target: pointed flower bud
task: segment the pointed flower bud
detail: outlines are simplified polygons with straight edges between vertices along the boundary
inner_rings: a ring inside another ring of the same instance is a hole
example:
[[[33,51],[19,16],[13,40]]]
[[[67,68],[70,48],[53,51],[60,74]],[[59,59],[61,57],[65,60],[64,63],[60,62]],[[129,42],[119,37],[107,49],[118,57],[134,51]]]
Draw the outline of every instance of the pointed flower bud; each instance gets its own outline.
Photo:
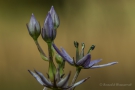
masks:
[[[28,30],[31,37],[35,40],[37,40],[37,39],[39,36],[41,32],[41,28],[39,23],[36,19],[33,13],[32,13],[31,17],[30,22],[26,24]]]
[[[54,7],[52,6],[50,10],[50,12],[53,22],[54,25],[54,29],[57,29],[59,27],[60,23],[59,17],[58,16],[56,12],[55,11]]]
[[[42,29],[41,35],[42,35],[43,40],[47,42],[48,43],[53,42],[54,38],[55,40],[56,34],[56,30],[54,28],[53,20],[49,11],[48,14],[45,20],[44,25]]]

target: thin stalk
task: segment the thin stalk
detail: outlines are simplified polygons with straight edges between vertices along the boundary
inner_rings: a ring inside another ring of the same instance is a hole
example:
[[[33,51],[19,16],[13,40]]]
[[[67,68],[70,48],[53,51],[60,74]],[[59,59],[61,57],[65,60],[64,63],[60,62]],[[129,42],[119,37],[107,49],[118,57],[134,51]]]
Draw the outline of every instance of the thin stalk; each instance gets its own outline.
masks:
[[[46,56],[44,52],[40,46],[38,42],[38,40],[34,40],[35,43],[40,53],[44,55],[45,56]]]
[[[46,61],[48,61],[48,59],[45,54],[41,47],[40,46],[37,40],[34,40],[35,43],[37,47],[39,52],[40,52],[41,58]]]
[[[47,43],[48,45],[49,59],[51,61],[53,61],[52,48],[51,50],[52,44],[53,43]]]
[[[72,81],[71,86],[75,83],[78,77],[81,70],[81,68],[76,68],[76,72]],[[69,90],[74,90],[76,88],[73,88]]]

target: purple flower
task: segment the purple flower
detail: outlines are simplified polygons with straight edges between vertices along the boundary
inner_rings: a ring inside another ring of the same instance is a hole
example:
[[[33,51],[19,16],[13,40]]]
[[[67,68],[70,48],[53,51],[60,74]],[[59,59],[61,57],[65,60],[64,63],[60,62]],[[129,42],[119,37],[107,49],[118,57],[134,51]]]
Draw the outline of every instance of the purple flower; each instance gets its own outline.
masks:
[[[59,27],[60,23],[59,17],[58,16],[53,6],[52,6],[50,10],[50,13],[54,24],[54,28],[57,29]]]
[[[88,78],[89,80],[89,77],[82,80],[76,83],[71,86],[68,86],[68,82],[71,74],[71,71],[64,79],[62,74],[62,76],[60,76],[59,72],[59,70],[55,76],[54,74],[54,81],[53,82],[49,82],[51,81],[49,80],[45,77],[44,76],[43,74],[35,70],[33,71],[35,72],[33,72],[29,70],[28,70],[30,73],[39,83],[45,87],[49,88],[54,89],[54,88],[60,90],[65,90],[76,87],[77,86],[81,84],[87,80]]]
[[[33,13],[32,13],[31,17],[30,22],[26,24],[28,30],[31,37],[35,40],[37,40],[37,39],[39,36],[41,32],[41,28],[39,23],[36,19]]]
[[[44,40],[45,41],[48,43],[49,42],[51,42],[55,39],[56,35],[56,30],[54,28],[53,20],[49,11],[48,14],[45,20],[44,25],[42,29],[41,36],[42,34],[42,37]]]
[[[66,61],[71,65],[81,68],[87,69],[90,68],[99,68],[107,66],[113,65],[119,62],[112,62],[107,64],[99,65],[95,65],[101,61],[101,59],[95,60],[91,60],[91,55],[89,54],[86,55],[80,59],[75,61],[76,60],[72,59],[64,49],[65,48],[61,48],[61,51],[57,48],[55,44],[53,44],[53,46],[57,53]]]

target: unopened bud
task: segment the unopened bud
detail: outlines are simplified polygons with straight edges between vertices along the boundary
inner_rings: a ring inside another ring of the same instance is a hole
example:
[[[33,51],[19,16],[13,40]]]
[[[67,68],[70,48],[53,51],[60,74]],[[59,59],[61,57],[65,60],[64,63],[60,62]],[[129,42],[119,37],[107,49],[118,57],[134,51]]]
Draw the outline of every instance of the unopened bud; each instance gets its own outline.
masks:
[[[53,20],[49,11],[48,14],[45,20],[44,25],[42,29],[41,35],[42,35],[43,40],[47,42],[48,43],[53,42],[54,38],[55,40],[56,34],[56,30],[54,28]]]
[[[59,27],[60,23],[59,17],[58,16],[53,6],[52,6],[50,10],[50,13],[53,21],[54,27],[54,29],[57,29]]]
[[[35,40],[37,40],[37,39],[39,36],[41,32],[41,28],[39,23],[36,19],[33,13],[32,13],[31,17],[30,22],[26,24],[28,30],[31,37]]]

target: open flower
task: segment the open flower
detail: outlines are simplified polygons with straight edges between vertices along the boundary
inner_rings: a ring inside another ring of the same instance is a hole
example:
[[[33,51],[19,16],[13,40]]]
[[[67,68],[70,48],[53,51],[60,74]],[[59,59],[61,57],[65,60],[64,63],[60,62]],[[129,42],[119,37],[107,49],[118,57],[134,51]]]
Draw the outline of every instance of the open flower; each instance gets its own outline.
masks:
[[[92,60],[91,62],[91,55],[89,53],[83,57],[79,60],[76,60],[76,61],[70,57],[66,51],[65,52],[64,48],[61,48],[61,51],[57,48],[55,44],[53,44],[53,46],[57,53],[66,61],[70,64],[77,67],[86,69],[91,68],[99,68],[112,65],[116,64],[118,62],[113,62],[101,65],[96,65],[97,63],[101,61],[101,59],[97,60]]]
[[[45,77],[44,76],[43,74],[35,70],[33,71],[35,72],[33,72],[29,70],[28,70],[33,77],[42,85],[45,87],[52,89],[59,90],[66,90],[70,88],[73,88],[81,84],[87,80],[88,78],[89,80],[89,77],[82,80],[76,83],[71,86],[68,86],[68,82],[71,74],[71,71],[65,78],[61,78],[63,77],[63,74],[60,78],[60,74],[58,74],[58,71],[56,75],[54,75],[54,81],[53,82],[49,82],[51,81],[49,80]]]

